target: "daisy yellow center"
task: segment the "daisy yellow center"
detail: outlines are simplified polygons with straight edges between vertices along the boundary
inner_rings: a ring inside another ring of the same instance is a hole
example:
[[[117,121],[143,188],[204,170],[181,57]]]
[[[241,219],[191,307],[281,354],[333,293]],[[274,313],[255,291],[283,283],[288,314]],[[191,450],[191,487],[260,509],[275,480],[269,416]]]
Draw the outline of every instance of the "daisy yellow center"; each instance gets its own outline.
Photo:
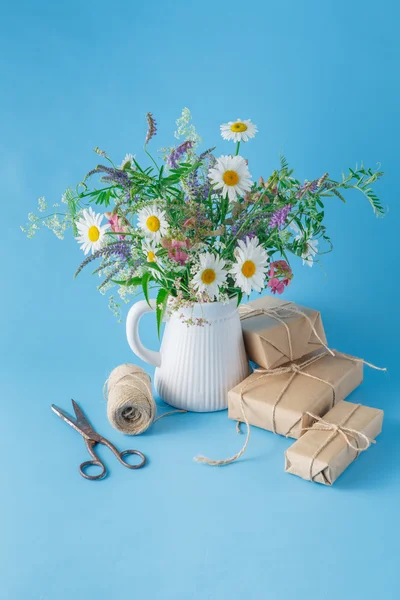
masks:
[[[223,180],[226,185],[230,186],[234,186],[238,184],[239,180],[239,176],[236,171],[231,170],[227,170],[223,175]]]
[[[152,251],[148,251],[148,253],[147,257],[149,262],[156,262],[155,253]]]
[[[160,220],[154,215],[147,218],[146,224],[147,228],[152,232],[157,232],[160,228]]]
[[[94,225],[92,225],[88,230],[88,237],[91,242],[97,242],[100,236],[100,231],[98,227]]]
[[[247,130],[248,128],[246,124],[242,122],[236,122],[231,125],[231,131],[236,132],[243,132]]]
[[[250,278],[251,277],[255,274],[256,270],[256,266],[254,262],[250,260],[246,260],[243,264],[241,269],[242,273],[246,278]]]
[[[216,278],[216,274],[214,270],[210,268],[209,268],[207,269],[206,269],[202,272],[201,279],[203,283],[208,285],[214,282]]]

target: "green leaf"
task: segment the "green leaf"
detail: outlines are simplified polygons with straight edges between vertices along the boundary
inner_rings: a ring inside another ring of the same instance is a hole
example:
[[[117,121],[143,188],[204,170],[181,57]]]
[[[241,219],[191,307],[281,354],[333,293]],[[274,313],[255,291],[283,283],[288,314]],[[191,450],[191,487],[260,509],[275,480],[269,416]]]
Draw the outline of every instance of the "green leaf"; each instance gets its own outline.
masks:
[[[282,171],[283,170],[287,170],[288,168],[288,162],[286,158],[286,157],[281,154],[280,157],[280,162]]]
[[[237,294],[237,306],[239,306],[242,300],[243,294],[242,290],[241,292],[240,290]]]
[[[346,203],[346,201],[345,199],[337,189],[333,188],[332,190],[333,194],[337,196],[343,203]]]
[[[134,277],[124,281],[112,280],[112,282],[118,285],[129,286],[138,286],[142,284],[142,278],[140,277]]]
[[[162,322],[165,312],[167,304],[167,300],[169,295],[169,291],[161,287],[157,295],[156,304],[156,312],[157,328],[158,336],[160,339],[161,328]]]
[[[148,286],[150,279],[151,281],[152,276],[150,272],[146,272],[143,276],[141,282],[143,291],[146,301],[147,302],[150,307],[150,303]]]
[[[95,198],[95,203],[96,205],[100,205],[104,203],[105,193],[106,192],[100,192],[96,199]]]
[[[154,262],[147,262],[143,265],[146,267],[150,269],[155,270],[161,273],[163,273],[162,269]]]

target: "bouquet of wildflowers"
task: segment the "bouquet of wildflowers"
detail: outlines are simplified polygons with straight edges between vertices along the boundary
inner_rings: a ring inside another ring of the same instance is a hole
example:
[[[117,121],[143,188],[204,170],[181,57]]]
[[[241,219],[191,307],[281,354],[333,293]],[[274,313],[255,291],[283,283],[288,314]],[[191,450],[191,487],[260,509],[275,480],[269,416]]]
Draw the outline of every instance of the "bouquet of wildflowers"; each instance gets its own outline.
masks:
[[[184,108],[175,136],[184,138],[176,146],[162,149],[163,161],[160,165],[147,149],[157,132],[156,122],[151,113],[147,113],[148,128],[144,148],[150,166],[142,166],[133,154],[128,154],[117,166],[105,152],[96,147],[95,151],[101,158],[100,163],[86,175],[75,191],[68,189],[62,199],[67,211],[43,216],[29,214],[28,236],[32,236],[42,223],[62,238],[70,226],[86,257],[76,271],[76,275],[85,267],[97,263],[94,272],[103,278],[99,288],[102,292],[116,285],[120,296],[127,301],[136,293],[142,292],[149,302],[149,289],[157,288],[157,322],[159,328],[166,309],[173,310],[199,302],[227,301],[232,298],[240,299],[254,290],[261,292],[267,287],[273,294],[281,294],[294,276],[288,261],[290,253],[301,257],[305,265],[312,266],[318,254],[331,250],[331,245],[324,223],[324,199],[335,196],[344,202],[343,193],[348,189],[358,189],[368,199],[377,215],[383,214],[383,207],[371,187],[383,173],[363,167],[351,169],[338,182],[325,173],[315,180],[302,182],[295,178],[285,158],[281,157],[280,168],[254,182],[247,161],[241,154],[244,145],[256,136],[257,128],[251,121],[238,119],[220,126],[222,138],[231,145],[232,153],[216,154],[214,147],[199,151],[200,139],[190,121],[190,112]],[[38,208],[41,213],[46,211],[46,201],[41,197]],[[119,310],[113,295],[110,302],[113,309]]]

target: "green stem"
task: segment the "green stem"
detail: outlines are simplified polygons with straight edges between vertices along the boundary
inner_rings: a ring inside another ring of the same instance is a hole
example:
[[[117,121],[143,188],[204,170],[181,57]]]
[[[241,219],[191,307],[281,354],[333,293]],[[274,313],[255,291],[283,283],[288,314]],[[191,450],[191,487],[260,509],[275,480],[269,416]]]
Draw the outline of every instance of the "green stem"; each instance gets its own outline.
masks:
[[[240,142],[241,141],[237,142],[236,151],[235,155],[237,156],[239,154]]]
[[[56,212],[54,213],[50,213],[43,216],[41,216],[35,215],[37,219],[37,220],[42,221],[49,218],[55,216],[67,217],[70,213],[64,213]]]
[[[245,226],[250,221],[257,206],[260,203],[267,191],[268,190],[265,190],[254,204],[253,206],[253,210],[251,212],[249,216],[243,223],[238,230],[236,234],[231,240],[228,244],[225,249],[227,251],[230,247],[237,239],[239,235],[239,234]]]
[[[147,150],[146,146],[144,146],[144,150],[145,152],[149,157],[155,166],[158,172],[160,171],[160,167],[159,166],[155,160],[152,156]]]

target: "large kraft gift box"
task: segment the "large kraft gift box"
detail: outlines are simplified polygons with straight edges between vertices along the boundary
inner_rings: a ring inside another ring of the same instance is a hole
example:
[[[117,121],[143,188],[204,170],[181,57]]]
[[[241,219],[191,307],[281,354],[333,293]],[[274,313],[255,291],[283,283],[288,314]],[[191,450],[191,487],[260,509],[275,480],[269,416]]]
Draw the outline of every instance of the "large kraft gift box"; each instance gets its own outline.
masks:
[[[248,358],[257,364],[267,369],[279,366],[289,361],[300,358],[321,347],[327,342],[320,313],[316,310],[304,307],[269,296],[266,296],[239,307],[244,341]],[[301,311],[305,314],[300,314],[294,311]]]
[[[274,370],[257,370],[228,393],[228,417],[234,420],[244,421],[240,399],[243,399],[243,408],[249,424],[283,435],[297,439],[302,433],[303,422],[305,413],[311,412],[319,416],[326,414],[335,404],[349,395],[363,381],[363,363],[358,359],[337,353],[334,357],[326,351],[317,351],[292,363]]]
[[[321,483],[330,486],[358,455],[362,451],[368,449],[370,441],[374,440],[381,431],[384,412],[381,410],[343,401],[335,405],[320,421],[309,416],[311,428],[285,452],[285,471],[296,475],[304,479]]]

